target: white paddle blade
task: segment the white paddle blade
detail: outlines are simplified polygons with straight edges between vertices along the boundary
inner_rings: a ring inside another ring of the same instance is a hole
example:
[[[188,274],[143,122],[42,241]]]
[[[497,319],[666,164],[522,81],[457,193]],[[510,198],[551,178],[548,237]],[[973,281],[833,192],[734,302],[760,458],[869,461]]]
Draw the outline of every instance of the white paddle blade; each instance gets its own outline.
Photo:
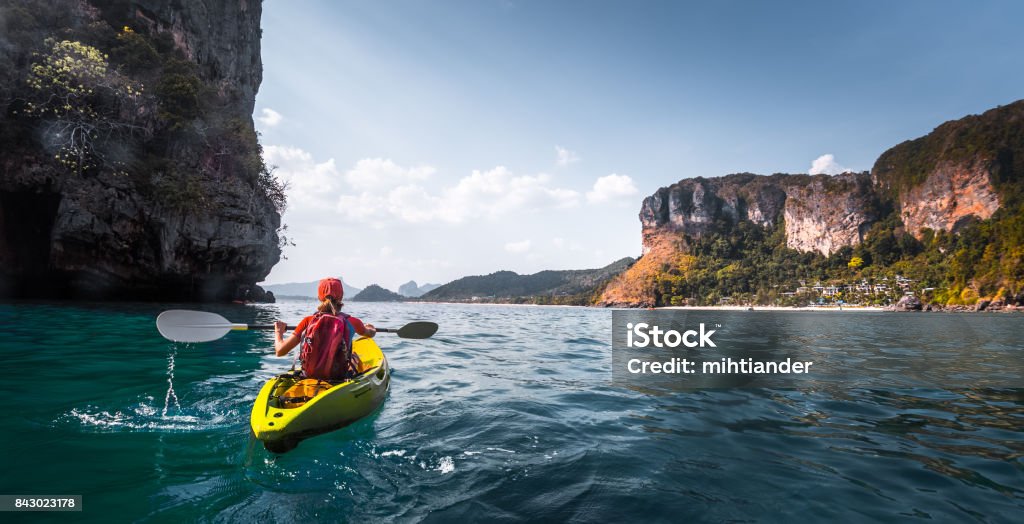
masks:
[[[233,329],[245,329],[246,324],[233,324],[223,317],[214,313],[190,310],[169,310],[161,313],[157,318],[156,322],[159,333],[167,339],[178,342],[208,342],[221,338]]]

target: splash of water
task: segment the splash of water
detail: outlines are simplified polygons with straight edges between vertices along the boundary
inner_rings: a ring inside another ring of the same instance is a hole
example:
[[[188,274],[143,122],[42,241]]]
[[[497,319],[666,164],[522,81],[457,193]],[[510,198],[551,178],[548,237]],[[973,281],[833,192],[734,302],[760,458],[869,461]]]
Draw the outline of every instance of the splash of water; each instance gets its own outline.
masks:
[[[166,419],[171,400],[172,399],[176,410],[180,412],[181,408],[179,400],[174,390],[173,381],[174,376],[175,358],[177,350],[177,345],[173,345],[168,357],[168,389],[165,398],[165,404],[163,408],[161,416]]]

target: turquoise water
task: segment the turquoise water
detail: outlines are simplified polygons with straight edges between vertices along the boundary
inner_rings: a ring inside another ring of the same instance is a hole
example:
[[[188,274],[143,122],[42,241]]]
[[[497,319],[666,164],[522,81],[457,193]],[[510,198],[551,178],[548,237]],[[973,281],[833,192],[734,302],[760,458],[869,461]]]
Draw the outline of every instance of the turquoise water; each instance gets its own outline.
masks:
[[[174,344],[160,338],[152,323],[160,307],[144,304],[86,305],[0,304],[3,337],[0,394],[6,412],[0,494],[83,494],[85,512],[72,516],[75,521],[258,522],[403,520],[481,520],[680,521],[905,520],[1015,522],[1024,514],[1024,394],[1019,390],[891,390],[883,388],[804,387],[796,390],[737,389],[692,392],[611,386],[610,311],[594,309],[414,304],[348,304],[350,312],[380,326],[399,326],[410,320],[435,320],[442,330],[429,341],[408,341],[382,335],[378,339],[394,368],[391,392],[380,412],[348,428],[306,441],[288,455],[272,456],[249,436],[248,413],[261,382],[289,367],[291,359],[271,357],[269,333],[242,332],[202,345]],[[988,351],[1017,355],[1024,330],[1024,315],[987,315],[763,312],[707,313],[724,324],[742,314],[752,345],[835,347],[839,359],[844,345],[875,345],[926,356],[933,347],[973,349],[984,332]],[[284,301],[275,305],[208,307],[236,322],[298,321],[311,304]],[[69,521],[65,514],[32,514],[32,521]]]

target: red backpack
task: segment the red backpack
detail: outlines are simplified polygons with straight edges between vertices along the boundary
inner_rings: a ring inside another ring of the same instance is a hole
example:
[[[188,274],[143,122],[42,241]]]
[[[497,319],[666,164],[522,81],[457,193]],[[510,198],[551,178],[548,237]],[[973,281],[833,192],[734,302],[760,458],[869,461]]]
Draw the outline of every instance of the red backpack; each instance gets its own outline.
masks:
[[[354,329],[346,314],[340,312],[337,316],[317,312],[303,334],[300,356],[304,373],[307,377],[330,381],[343,380],[349,377],[353,370],[352,343]]]

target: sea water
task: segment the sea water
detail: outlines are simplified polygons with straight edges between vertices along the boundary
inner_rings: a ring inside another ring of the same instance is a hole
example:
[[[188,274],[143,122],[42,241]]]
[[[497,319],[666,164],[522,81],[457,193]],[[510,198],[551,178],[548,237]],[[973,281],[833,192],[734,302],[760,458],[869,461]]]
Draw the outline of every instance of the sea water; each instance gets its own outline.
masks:
[[[885,387],[680,390],[612,385],[611,311],[590,308],[348,303],[347,311],[381,327],[398,327],[412,320],[435,320],[442,329],[430,340],[404,340],[383,333],[377,338],[394,368],[390,393],[379,412],[345,429],[305,441],[295,450],[280,457],[266,452],[250,433],[247,418],[262,382],[291,366],[291,359],[273,357],[270,332],[234,332],[216,342],[190,345],[168,342],[157,334],[153,320],[162,309],[195,305],[40,303],[0,303],[0,397],[3,413],[1,494],[82,494],[84,510],[75,521],[355,522],[381,520],[474,521],[484,520],[675,521],[906,520],[1016,522],[1024,512],[1024,393],[1018,389],[889,389]],[[970,351],[979,332],[1003,342],[985,350],[1019,359],[1024,317],[1017,314],[914,314],[764,311],[713,313],[724,326],[733,314],[760,325],[749,344],[835,348],[830,358],[843,359],[844,347],[881,347],[926,358],[933,349]],[[285,301],[270,306],[203,306],[239,323],[296,322],[314,307],[311,302]],[[32,520],[63,521],[67,514],[36,514]],[[811,336],[797,327],[810,325],[829,337]]]

